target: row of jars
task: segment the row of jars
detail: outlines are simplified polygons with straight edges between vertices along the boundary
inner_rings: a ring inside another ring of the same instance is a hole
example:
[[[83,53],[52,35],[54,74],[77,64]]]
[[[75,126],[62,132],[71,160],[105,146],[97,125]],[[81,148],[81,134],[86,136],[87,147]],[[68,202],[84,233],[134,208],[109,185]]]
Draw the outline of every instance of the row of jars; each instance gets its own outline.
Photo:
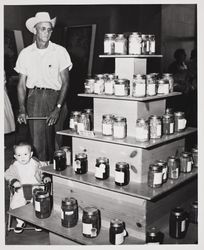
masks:
[[[84,237],[90,238],[94,238],[98,236],[100,232],[101,226],[101,215],[100,211],[97,207],[91,206],[87,207],[85,207],[81,210],[83,210],[82,215],[82,233]],[[71,228],[77,225],[78,221],[79,214],[78,211],[78,204],[77,200],[73,197],[65,197],[61,202],[61,224],[62,226],[67,228]],[[124,242],[126,235],[127,237],[127,232],[125,228],[125,224],[122,220],[115,218],[117,219],[111,219],[110,221],[109,236],[109,241],[111,244],[118,245],[122,244]]]
[[[185,130],[186,126],[186,121],[184,112],[180,112],[169,113],[165,113],[162,117],[155,115],[150,116],[148,120],[141,118],[137,119],[136,124],[136,130],[135,137],[137,141],[141,142],[145,142],[151,139],[158,139],[162,137],[162,135],[170,135],[176,132],[181,132]],[[102,134],[105,136],[112,136],[117,139],[124,139],[127,135],[127,119],[124,117],[111,114],[104,114],[102,117]]]
[[[172,156],[168,157],[167,161],[161,160],[159,160],[152,164],[150,164],[148,174],[148,180],[147,182],[149,187],[156,188],[161,187],[163,183],[164,183],[169,179],[178,179],[181,172],[182,173],[191,173],[193,168],[193,167],[197,167],[197,158],[198,152],[197,147],[196,147],[192,149],[192,152],[182,152],[179,157]]]
[[[70,116],[69,123],[69,128],[77,133],[79,133],[81,131],[89,131],[93,130],[93,110],[91,109],[84,109],[84,111],[72,111]]]
[[[109,33],[105,34],[104,37],[104,54],[113,55],[111,54],[122,55],[127,55],[125,54],[134,55],[139,55],[143,54],[146,55],[151,54],[155,54],[155,35],[153,34],[142,34],[139,32],[133,32],[129,35],[121,34]]]
[[[181,239],[185,237],[187,232],[189,223],[197,224],[198,222],[198,203],[197,201],[193,201],[190,205],[190,210],[187,212],[183,207],[179,206],[172,208],[169,215],[169,233],[170,237],[177,239]],[[164,234],[156,227],[151,227],[151,228],[147,230],[146,236],[146,240],[147,244],[162,244],[164,239]]]
[[[101,95],[103,94],[107,95],[124,96],[141,97],[150,96],[154,96],[158,94],[168,94],[173,92],[174,79],[170,73],[164,73],[160,79],[157,73],[152,73],[145,75],[139,74],[133,75],[133,79],[130,81],[127,79],[118,79],[118,77],[113,74],[96,74],[95,78],[87,79],[84,84],[84,92],[87,94],[96,94]],[[132,91],[130,94],[130,88],[131,90],[130,83],[132,87]]]

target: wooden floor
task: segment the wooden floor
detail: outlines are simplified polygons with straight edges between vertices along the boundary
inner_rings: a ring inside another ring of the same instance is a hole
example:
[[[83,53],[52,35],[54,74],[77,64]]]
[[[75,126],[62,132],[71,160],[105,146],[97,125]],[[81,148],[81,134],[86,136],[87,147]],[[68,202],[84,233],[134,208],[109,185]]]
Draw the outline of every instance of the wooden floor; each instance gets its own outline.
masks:
[[[37,232],[34,230],[24,230],[24,232],[20,234],[16,234],[12,231],[9,231],[5,230],[5,245],[49,245],[49,237],[48,232],[44,230],[41,232]],[[26,138],[26,130],[25,126],[20,126],[17,131],[16,133],[12,133],[8,135],[5,136],[5,171],[9,166],[13,158],[13,150],[12,148],[15,143],[15,141],[22,140],[20,139],[25,140]],[[5,227],[6,229],[8,218],[8,216],[6,212],[8,210],[9,204],[9,193],[8,188],[5,181]],[[13,225],[15,225],[15,220],[13,220]]]

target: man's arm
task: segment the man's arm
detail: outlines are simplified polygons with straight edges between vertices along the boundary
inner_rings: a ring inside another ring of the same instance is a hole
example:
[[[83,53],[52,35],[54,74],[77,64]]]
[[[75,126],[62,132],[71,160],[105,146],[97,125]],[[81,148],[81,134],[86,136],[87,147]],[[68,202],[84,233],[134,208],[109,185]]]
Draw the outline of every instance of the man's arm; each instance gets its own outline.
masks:
[[[60,108],[57,107],[57,104],[63,105],[65,101],[66,95],[69,88],[69,69],[67,68],[60,72],[60,76],[62,81],[62,85],[58,99],[56,105],[55,109],[53,111],[48,118],[47,121],[48,126],[54,125],[57,121],[59,117],[60,112]]]
[[[21,123],[25,123],[26,125],[26,110],[25,106],[26,92],[26,84],[27,76],[22,74],[19,74],[19,80],[17,88],[17,92],[19,105],[19,109],[18,122]]]

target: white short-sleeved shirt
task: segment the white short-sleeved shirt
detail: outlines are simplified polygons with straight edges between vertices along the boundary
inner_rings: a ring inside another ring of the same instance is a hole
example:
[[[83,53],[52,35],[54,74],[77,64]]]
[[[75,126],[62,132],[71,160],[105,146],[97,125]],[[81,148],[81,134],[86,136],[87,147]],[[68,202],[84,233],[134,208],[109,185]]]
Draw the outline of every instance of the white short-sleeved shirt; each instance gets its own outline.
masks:
[[[17,60],[15,70],[17,72],[27,76],[26,86],[29,88],[39,87],[50,88],[56,90],[60,90],[62,82],[59,73],[67,67],[71,71],[72,63],[69,54],[65,48],[57,44],[53,43],[50,40],[47,49],[38,49],[35,43],[23,49],[20,53]]]

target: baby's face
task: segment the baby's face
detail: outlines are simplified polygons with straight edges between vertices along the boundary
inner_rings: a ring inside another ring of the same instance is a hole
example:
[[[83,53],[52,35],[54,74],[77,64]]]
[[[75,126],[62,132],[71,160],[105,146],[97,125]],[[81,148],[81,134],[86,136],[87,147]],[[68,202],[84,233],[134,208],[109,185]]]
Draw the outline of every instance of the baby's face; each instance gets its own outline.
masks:
[[[20,163],[24,165],[28,163],[30,160],[32,156],[32,152],[30,148],[27,146],[20,146],[15,149],[15,153],[14,156],[16,160]]]

